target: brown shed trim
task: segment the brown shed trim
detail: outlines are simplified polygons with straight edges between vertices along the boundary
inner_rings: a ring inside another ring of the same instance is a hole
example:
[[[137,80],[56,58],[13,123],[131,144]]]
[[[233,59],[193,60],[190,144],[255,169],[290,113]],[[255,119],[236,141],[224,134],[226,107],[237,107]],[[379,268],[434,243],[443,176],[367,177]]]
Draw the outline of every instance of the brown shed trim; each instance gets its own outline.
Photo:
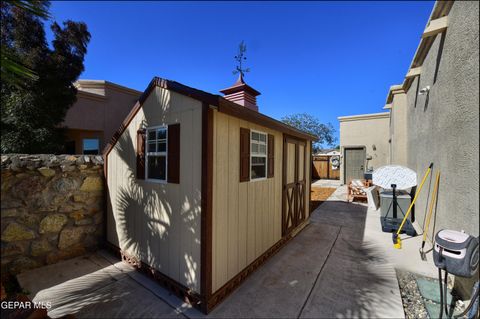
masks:
[[[181,158],[180,149],[180,124],[178,123],[168,125],[168,136],[167,143],[168,147],[167,154],[167,182],[171,183],[180,184],[180,156]]]
[[[212,293],[212,217],[213,165],[213,120],[214,122],[213,112],[208,103],[202,103],[202,164],[201,199],[201,265],[200,269],[201,273],[200,278],[202,301],[202,310],[208,314],[208,301]]]
[[[137,129],[136,144],[136,178],[140,180],[144,180],[145,178],[145,161],[146,157],[145,152],[145,145],[146,133],[145,129],[139,129],[138,131]]]
[[[309,186],[308,205],[308,217],[310,217],[311,211],[311,205],[312,203],[311,198],[311,194],[312,190],[311,190],[313,166],[313,147],[312,149],[313,144],[311,140],[310,142],[309,159],[308,165],[310,165],[309,175],[307,180],[309,182]]]
[[[240,130],[240,146],[239,157],[240,155],[239,162],[239,182],[246,182],[250,181],[250,129],[241,127]]]
[[[128,253],[116,246],[108,242],[105,242],[105,248],[114,254],[118,258],[134,267],[137,270],[146,274],[156,281],[156,282],[170,291],[175,295],[184,301],[196,308],[202,311],[201,306],[203,301],[202,296],[183,285],[149,265],[143,262],[137,258],[128,254]]]
[[[177,82],[155,77],[154,77],[144,92],[140,97],[137,102],[105,148],[103,152],[107,156],[120,137],[132,120],[155,87],[159,87],[170,90],[175,92],[198,100],[204,103],[217,107],[218,111],[250,122],[306,140],[316,140],[317,137],[297,129],[263,114],[249,109],[233,102],[229,101],[218,95],[211,94],[203,91],[186,86]]]
[[[317,140],[317,137],[297,129],[284,123],[267,116],[259,112],[257,112],[227,100],[221,97],[219,97],[218,111],[238,118],[249,122],[269,128],[280,132],[294,136],[297,138],[309,140]]]
[[[129,125],[133,119],[140,109],[142,105],[138,100],[137,102],[125,119],[119,128],[114,134],[112,138],[109,143],[105,146],[103,153],[106,161],[108,155],[115,145],[123,133]]]
[[[274,177],[274,155],[275,143],[275,139],[273,135],[272,134],[268,134],[268,140],[267,147],[268,145],[267,158],[267,178],[271,178]]]

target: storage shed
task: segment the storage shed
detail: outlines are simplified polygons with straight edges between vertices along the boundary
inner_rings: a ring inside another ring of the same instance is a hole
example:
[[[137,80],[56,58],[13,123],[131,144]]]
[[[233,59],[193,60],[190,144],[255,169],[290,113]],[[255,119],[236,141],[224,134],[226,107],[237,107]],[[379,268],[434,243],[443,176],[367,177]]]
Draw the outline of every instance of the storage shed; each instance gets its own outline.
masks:
[[[214,95],[168,80],[155,77],[151,82],[105,150],[106,208],[106,239],[108,246],[119,251],[124,259],[146,270],[175,293],[207,313],[231,292],[251,273],[308,223],[311,175],[311,143],[314,137],[258,112],[256,97],[260,93],[248,86],[241,76],[233,86],[222,91],[226,96]]]

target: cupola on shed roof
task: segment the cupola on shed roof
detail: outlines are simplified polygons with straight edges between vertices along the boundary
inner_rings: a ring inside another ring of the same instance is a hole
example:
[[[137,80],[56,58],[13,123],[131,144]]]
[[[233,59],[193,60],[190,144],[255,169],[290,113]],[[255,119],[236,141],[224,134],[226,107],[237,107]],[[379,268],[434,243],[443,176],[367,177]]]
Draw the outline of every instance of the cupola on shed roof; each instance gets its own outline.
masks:
[[[256,96],[260,95],[261,93],[254,89],[250,86],[246,84],[243,78],[243,74],[240,72],[239,76],[237,80],[231,87],[219,91],[224,94],[224,98],[231,101],[250,109],[258,112],[258,107],[256,99]]]

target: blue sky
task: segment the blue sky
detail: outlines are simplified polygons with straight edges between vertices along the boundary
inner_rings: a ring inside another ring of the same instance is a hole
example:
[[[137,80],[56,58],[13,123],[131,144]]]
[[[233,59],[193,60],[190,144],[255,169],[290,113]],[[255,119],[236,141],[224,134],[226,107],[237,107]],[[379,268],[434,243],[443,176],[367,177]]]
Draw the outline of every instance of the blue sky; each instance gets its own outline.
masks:
[[[85,62],[85,70],[80,79],[104,79],[143,91],[153,76],[161,76],[214,94],[231,85],[237,78],[231,73],[235,66],[234,58],[239,42],[244,40],[247,45],[247,65],[252,70],[244,77],[247,83],[263,94],[257,98],[261,112],[278,119],[289,114],[307,112],[317,117],[323,122],[331,122],[338,131],[337,116],[381,112],[390,85],[401,83],[407,71],[434,3],[433,1],[417,2],[186,2],[129,2],[53,1],[51,8],[52,18],[59,22],[69,19],[86,23],[92,36]]]

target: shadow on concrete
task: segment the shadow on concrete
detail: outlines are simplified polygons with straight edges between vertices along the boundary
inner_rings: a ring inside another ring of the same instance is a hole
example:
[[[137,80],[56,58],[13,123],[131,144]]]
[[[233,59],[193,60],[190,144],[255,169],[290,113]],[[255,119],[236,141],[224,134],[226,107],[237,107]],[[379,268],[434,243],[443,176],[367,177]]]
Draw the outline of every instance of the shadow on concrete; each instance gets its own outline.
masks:
[[[404,315],[395,272],[393,266],[389,264],[379,246],[373,241],[365,240],[367,209],[365,205],[349,203],[341,201],[326,201],[311,217],[313,227],[327,224],[339,227],[338,234],[323,268],[300,316],[301,317],[347,318],[356,317],[360,318],[383,317],[403,317]]]
[[[151,317],[182,317],[174,309],[158,298],[152,293],[144,288],[131,278],[131,274],[135,273],[135,269],[121,262],[112,264],[99,254],[92,254],[32,270],[19,275],[19,280],[23,288],[28,290],[33,301],[51,306],[47,308],[49,317],[55,318],[73,314],[77,317],[101,318]]]
[[[113,265],[101,258],[76,259],[40,268],[28,273],[29,282],[22,279],[22,286],[35,292],[35,301],[55,301],[54,309],[48,313],[54,318],[73,312],[79,317],[170,317],[181,316],[207,318],[301,318],[389,317],[398,318],[404,315],[395,272],[373,240],[365,240],[365,232],[369,232],[369,225],[365,223],[367,215],[367,206],[339,201],[327,201],[312,214],[311,223],[274,256],[255,272],[231,295],[207,316],[193,309],[182,310],[182,300],[175,298],[171,301],[168,292],[160,296],[155,292],[158,285],[119,261]],[[36,278],[44,278],[47,282],[39,282]]]

